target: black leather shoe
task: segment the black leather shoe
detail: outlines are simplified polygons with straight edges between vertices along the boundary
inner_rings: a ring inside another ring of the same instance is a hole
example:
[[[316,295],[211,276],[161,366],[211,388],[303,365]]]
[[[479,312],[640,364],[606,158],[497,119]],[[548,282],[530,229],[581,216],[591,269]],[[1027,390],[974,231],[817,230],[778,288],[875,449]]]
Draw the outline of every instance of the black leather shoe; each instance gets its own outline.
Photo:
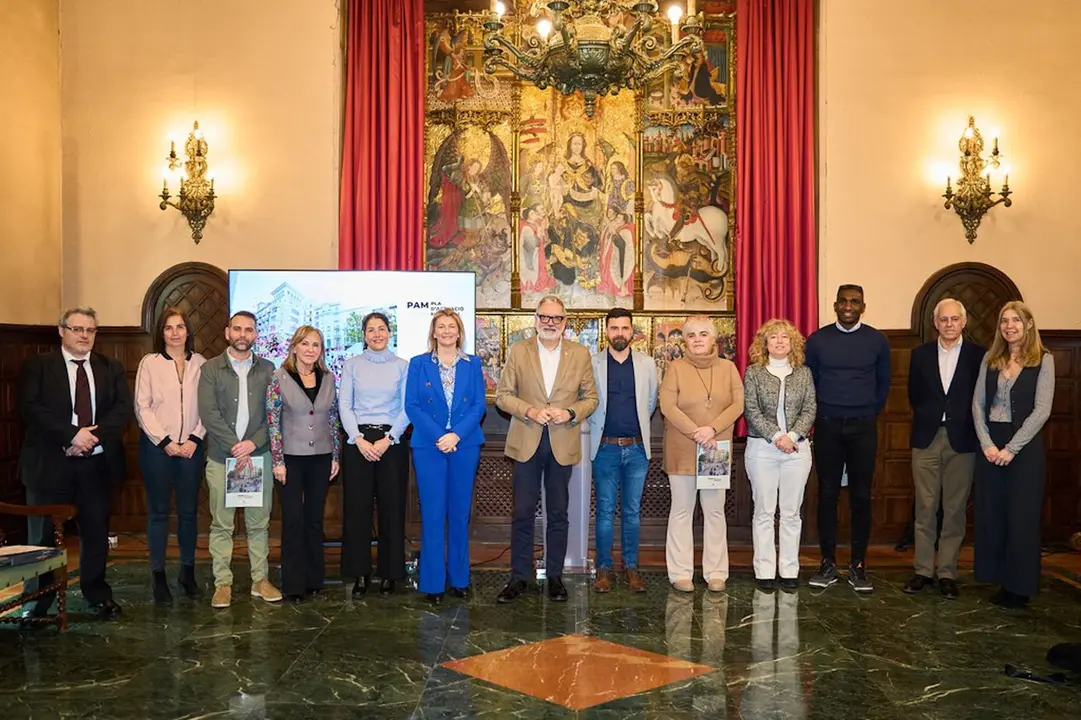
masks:
[[[547,591],[549,599],[554,602],[567,602],[569,595],[561,577],[552,577],[547,579]]]
[[[202,599],[203,593],[195,578],[195,574],[194,567],[189,565],[181,565],[180,572],[178,578],[178,584],[183,590],[187,598],[192,599]]]
[[[527,586],[526,581],[518,579],[511,579],[500,592],[497,598],[497,603],[504,604],[511,603],[518,599],[520,595],[524,592]]]
[[[352,589],[352,596],[357,597],[366,594],[367,591],[370,585],[371,579],[370,575],[363,575],[365,576],[358,577],[355,582]]]
[[[449,590],[450,595],[455,598],[460,599],[464,599],[468,597],[469,591],[469,587],[464,587],[460,588],[451,586]]]
[[[797,590],[799,587],[799,578],[780,578],[780,586],[783,590],[790,591]]]
[[[442,603],[444,595],[443,593],[428,593],[426,597],[429,602],[433,605],[439,605]]]
[[[775,590],[777,586],[775,579],[757,579],[757,587],[760,591],[767,592],[771,592]]]
[[[173,603],[173,598],[167,582],[165,570],[156,570],[152,571],[153,579],[153,597],[155,604],[166,605]]]
[[[304,595],[291,594],[287,594],[285,597],[286,601],[292,604],[298,604],[302,603],[306,599]]]
[[[948,599],[957,599],[959,596],[959,592],[957,584],[955,580],[947,578],[940,578],[938,582],[940,593]]]
[[[92,607],[98,610],[101,618],[106,620],[118,618],[122,613],[122,607],[111,598],[100,603],[92,604]]]
[[[395,581],[393,580],[384,578],[381,582],[380,589],[380,595],[383,597],[388,597],[395,593]]]
[[[907,594],[919,594],[924,588],[933,583],[933,580],[929,577],[918,574],[914,574],[906,583],[903,588],[903,592]]]

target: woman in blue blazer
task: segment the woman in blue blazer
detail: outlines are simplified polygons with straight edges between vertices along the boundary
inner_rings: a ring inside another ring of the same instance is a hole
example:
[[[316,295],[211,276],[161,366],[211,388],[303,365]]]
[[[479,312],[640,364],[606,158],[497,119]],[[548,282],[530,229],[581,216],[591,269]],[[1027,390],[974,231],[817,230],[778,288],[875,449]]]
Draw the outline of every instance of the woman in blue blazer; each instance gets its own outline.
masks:
[[[421,511],[422,531],[419,571],[419,588],[433,604],[441,603],[448,583],[453,597],[466,598],[469,584],[469,553],[468,530],[474,482],[484,437],[480,424],[486,409],[485,396],[486,389],[480,359],[461,350],[464,337],[464,324],[456,311],[444,308],[433,315],[429,333],[429,352],[413,357],[408,368],[405,408],[414,429],[411,443]]]

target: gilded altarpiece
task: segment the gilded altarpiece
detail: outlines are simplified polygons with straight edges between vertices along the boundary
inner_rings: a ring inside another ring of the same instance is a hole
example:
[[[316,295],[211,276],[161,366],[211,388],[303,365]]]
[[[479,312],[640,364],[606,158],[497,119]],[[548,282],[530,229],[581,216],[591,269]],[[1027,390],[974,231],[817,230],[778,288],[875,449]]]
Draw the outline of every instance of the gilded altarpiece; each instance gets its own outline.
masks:
[[[661,370],[681,352],[678,328],[688,314],[710,313],[717,320],[720,354],[734,355],[734,288],[732,240],[735,233],[734,16],[731,2],[704,0],[704,51],[687,60],[681,72],[640,91],[625,90],[599,99],[594,116],[587,116],[582,98],[524,84],[511,75],[487,75],[483,70],[484,14],[459,12],[427,16],[429,45],[426,117],[426,267],[431,270],[473,270],[477,276],[477,353],[483,358],[489,391],[493,393],[508,346],[532,333],[531,309],[544,294],[561,296],[570,311],[567,335],[595,351],[604,347],[603,314],[614,305],[635,309],[635,348],[654,356]],[[533,17],[513,13],[503,19],[515,38],[535,33]],[[670,24],[660,13],[652,31],[669,43]]]

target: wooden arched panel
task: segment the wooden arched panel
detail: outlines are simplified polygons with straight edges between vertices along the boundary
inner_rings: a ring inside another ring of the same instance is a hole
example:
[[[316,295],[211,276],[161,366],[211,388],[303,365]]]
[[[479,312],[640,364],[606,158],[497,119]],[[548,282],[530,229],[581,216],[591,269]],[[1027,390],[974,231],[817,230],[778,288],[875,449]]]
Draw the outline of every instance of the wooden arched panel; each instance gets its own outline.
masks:
[[[915,298],[912,314],[912,327],[924,342],[936,338],[932,316],[935,305],[942,299],[953,298],[961,301],[967,310],[968,320],[966,335],[984,347],[989,347],[996,331],[998,313],[1003,304],[1011,300],[1023,300],[1022,295],[1014,282],[997,268],[979,263],[961,263],[945,267],[929,278]]]
[[[195,349],[208,358],[220,354],[226,346],[223,330],[228,319],[228,281],[226,273],[219,268],[205,263],[190,262],[174,266],[166,270],[152,283],[145,296],[143,306],[143,327],[146,332],[153,334],[159,313],[167,306],[179,307],[187,313],[191,326],[188,330],[195,335]]]

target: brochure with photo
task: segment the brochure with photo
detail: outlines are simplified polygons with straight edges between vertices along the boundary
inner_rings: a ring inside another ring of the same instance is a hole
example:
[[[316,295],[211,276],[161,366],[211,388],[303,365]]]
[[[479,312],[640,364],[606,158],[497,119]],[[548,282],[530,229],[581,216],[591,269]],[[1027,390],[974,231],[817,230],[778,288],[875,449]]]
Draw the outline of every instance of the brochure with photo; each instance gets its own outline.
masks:
[[[710,449],[698,444],[697,451],[696,476],[696,488],[700,490],[705,489],[729,489],[731,478],[731,441],[723,440],[716,442],[716,447]]]
[[[263,497],[265,477],[264,456],[252,457],[250,456],[239,460],[231,457],[226,459],[225,506],[234,508],[239,507],[260,507],[264,504]]]

